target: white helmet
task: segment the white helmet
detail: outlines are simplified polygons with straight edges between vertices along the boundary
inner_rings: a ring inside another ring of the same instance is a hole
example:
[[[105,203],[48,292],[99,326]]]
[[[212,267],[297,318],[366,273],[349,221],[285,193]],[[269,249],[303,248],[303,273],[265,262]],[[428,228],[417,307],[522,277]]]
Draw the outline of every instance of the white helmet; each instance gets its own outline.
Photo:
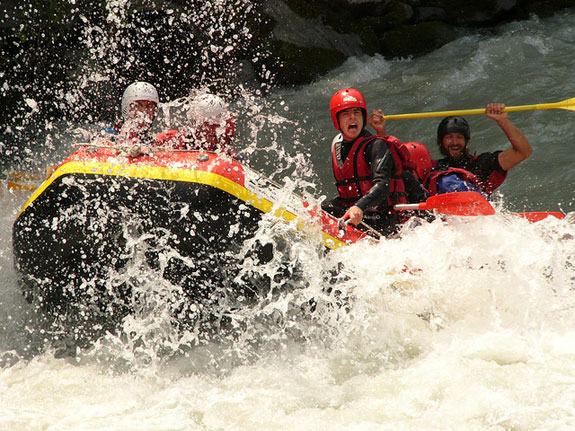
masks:
[[[139,81],[131,84],[127,87],[123,94],[121,103],[122,115],[124,119],[128,119],[130,105],[134,102],[143,100],[147,101],[151,101],[157,104],[159,103],[159,98],[157,90],[153,85],[146,82]]]
[[[193,123],[203,123],[205,122],[211,124],[219,125],[226,122],[230,115],[226,102],[219,96],[207,93],[194,97],[191,102],[191,107],[188,113],[189,120]]]

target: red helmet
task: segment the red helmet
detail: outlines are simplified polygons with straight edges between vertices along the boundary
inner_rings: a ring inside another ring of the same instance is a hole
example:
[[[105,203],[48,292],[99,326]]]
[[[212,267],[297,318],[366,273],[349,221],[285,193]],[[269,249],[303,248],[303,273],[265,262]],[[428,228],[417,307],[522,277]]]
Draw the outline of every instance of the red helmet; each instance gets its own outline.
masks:
[[[399,151],[402,158],[404,167],[417,173],[419,179],[423,180],[427,174],[431,171],[432,167],[431,155],[428,149],[423,144],[415,142],[409,142],[401,145]]]
[[[340,130],[339,123],[338,124],[337,114],[342,111],[349,108],[361,108],[363,111],[365,120],[367,116],[366,102],[363,96],[357,89],[350,88],[340,90],[333,95],[330,102],[330,112],[333,123],[336,130]]]

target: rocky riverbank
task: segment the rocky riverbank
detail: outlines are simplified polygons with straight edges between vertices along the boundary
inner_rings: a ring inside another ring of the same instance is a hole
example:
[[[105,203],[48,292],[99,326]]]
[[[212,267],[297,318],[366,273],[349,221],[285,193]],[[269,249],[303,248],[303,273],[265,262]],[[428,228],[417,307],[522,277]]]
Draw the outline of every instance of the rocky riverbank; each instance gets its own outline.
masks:
[[[134,79],[145,79],[158,85],[164,98],[169,100],[189,94],[190,89],[205,86],[231,97],[246,88],[260,93],[277,87],[306,84],[343,63],[350,56],[379,54],[387,58],[418,56],[430,52],[463,35],[478,31],[495,31],[498,25],[509,21],[526,19],[534,14],[543,17],[575,6],[575,0],[227,0],[198,2],[187,0],[147,0],[94,2],[87,0],[37,0],[30,2],[7,0],[0,7],[0,76],[3,82],[0,90],[5,105],[0,116],[3,124],[9,125],[2,134],[18,132],[18,140],[29,131],[29,124],[62,117],[92,121],[94,112],[111,118],[117,114],[117,104],[123,88]]]
[[[274,69],[279,81],[286,84],[302,84],[342,63],[346,57],[363,54],[372,55],[377,53],[387,58],[410,57],[426,54],[457,38],[474,31],[492,31],[500,24],[512,21],[527,19],[533,15],[544,17],[575,6],[575,0],[372,0],[269,0],[262,11],[273,21],[272,31],[264,36],[282,66]]]

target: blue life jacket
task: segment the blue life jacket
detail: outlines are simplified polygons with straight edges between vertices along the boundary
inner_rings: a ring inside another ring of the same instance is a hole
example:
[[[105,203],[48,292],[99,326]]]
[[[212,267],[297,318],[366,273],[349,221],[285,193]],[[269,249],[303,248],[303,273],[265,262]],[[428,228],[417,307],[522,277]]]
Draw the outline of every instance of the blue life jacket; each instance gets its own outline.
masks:
[[[108,139],[113,142],[115,141],[117,135],[119,135],[119,130],[120,130],[118,125],[113,125],[115,126],[107,126],[103,127],[100,131],[100,136],[104,136]],[[105,136],[107,135],[112,135],[110,136]]]
[[[474,185],[462,179],[455,173],[452,173],[440,176],[437,181],[437,194],[466,191],[474,191],[479,193],[485,196],[483,192]]]
[[[119,134],[119,130],[114,126],[105,126],[107,127],[103,127],[100,132],[102,134],[108,134],[117,135]]]

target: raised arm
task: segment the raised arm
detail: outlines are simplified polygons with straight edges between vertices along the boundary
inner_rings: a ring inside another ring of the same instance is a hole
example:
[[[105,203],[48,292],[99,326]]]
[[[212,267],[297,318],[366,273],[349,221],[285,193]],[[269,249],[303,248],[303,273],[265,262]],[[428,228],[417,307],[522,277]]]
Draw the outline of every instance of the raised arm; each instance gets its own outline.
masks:
[[[486,116],[496,121],[500,128],[503,130],[512,146],[499,154],[498,159],[501,168],[507,171],[529,157],[533,151],[531,146],[524,134],[509,120],[507,112],[502,112],[506,105],[497,103],[492,103],[487,105],[486,110]]]
[[[373,110],[369,118],[369,123],[376,131],[377,136],[386,136],[386,121],[383,114],[382,110]]]

